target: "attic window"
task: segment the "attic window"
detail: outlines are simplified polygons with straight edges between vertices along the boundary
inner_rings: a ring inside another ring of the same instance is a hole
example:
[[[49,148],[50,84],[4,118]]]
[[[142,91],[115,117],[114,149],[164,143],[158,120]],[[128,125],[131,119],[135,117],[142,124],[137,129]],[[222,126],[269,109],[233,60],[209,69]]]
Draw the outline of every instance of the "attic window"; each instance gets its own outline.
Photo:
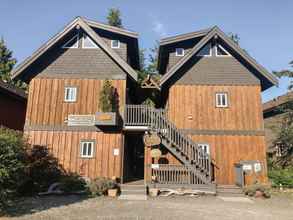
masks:
[[[227,50],[223,48],[220,44],[217,44],[216,47],[216,56],[231,56]]]
[[[176,48],[176,56],[184,56],[184,49],[182,48]]]
[[[111,48],[115,48],[114,49],[120,48],[120,41],[118,40],[111,40]]]
[[[78,48],[79,42],[78,44],[79,40],[78,34],[76,35],[68,41],[61,47],[64,48]]]
[[[85,34],[83,34],[82,43],[82,48],[98,48],[97,44],[87,35]]]
[[[206,44],[198,53],[197,56],[212,56],[212,50],[211,43]]]

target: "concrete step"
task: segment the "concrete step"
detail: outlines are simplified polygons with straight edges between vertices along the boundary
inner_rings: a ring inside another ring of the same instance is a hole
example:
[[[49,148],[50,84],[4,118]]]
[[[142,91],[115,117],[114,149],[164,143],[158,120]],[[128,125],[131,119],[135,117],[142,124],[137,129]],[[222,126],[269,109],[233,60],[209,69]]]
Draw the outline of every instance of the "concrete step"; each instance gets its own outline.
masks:
[[[146,193],[146,190],[121,190],[121,195],[146,195],[147,191]]]
[[[147,195],[122,195],[122,194],[117,198],[120,200],[133,200],[137,201],[141,200],[144,201],[142,200],[147,200]]]
[[[147,196],[146,198],[147,193],[147,189],[145,185],[131,184],[122,184],[120,187],[121,191],[121,195],[120,195],[119,199],[126,200],[146,200]]]
[[[239,187],[234,185],[218,185],[216,191],[217,191],[217,195],[222,196],[243,196],[244,194],[242,188]]]

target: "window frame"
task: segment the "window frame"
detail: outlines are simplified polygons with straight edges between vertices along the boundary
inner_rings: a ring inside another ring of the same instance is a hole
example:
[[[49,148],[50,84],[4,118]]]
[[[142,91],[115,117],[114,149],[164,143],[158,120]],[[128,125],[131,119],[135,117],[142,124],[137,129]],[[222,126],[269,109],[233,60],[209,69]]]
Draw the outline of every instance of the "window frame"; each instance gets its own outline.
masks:
[[[111,40],[111,48],[115,49],[119,49],[120,47],[120,40],[116,39],[117,40]],[[118,46],[117,47],[113,46],[113,42],[116,41],[118,42]]]
[[[80,143],[80,157],[85,159],[89,159],[94,158],[94,154],[95,150],[96,142],[95,140],[81,140]],[[91,150],[91,154],[89,155],[87,154],[85,155],[83,154],[84,150],[84,144],[87,144],[86,154],[87,153],[88,153],[88,146],[89,146],[88,144],[91,144],[92,149]]]
[[[64,44],[62,46],[63,49],[70,49],[68,48],[73,49],[78,49],[79,47],[79,34],[74,35],[70,40],[69,40]],[[74,39],[75,38],[77,38],[77,42],[76,46],[72,47],[67,47],[66,45]]]
[[[76,102],[77,100],[77,87],[75,86],[65,86],[64,89],[64,102],[71,103]],[[75,91],[74,95],[75,93],[74,99],[67,99],[67,93],[68,89],[70,92],[70,89],[74,89]]]
[[[219,108],[227,108],[229,107],[228,94],[227,92],[217,92],[215,93],[215,97],[216,107]],[[225,104],[224,106],[222,102],[222,98],[223,94],[225,98]],[[219,95],[221,97],[220,99],[220,103],[219,105],[218,99]]]
[[[185,54],[185,49],[183,48],[175,48],[175,56],[179,57],[183,57]],[[176,51],[180,49],[182,49],[183,53],[182,54],[178,54],[178,51]]]
[[[208,43],[201,48],[197,53],[196,56],[201,57],[212,57],[213,51],[213,46],[211,42],[209,43]],[[207,55],[199,55],[199,53],[205,46],[209,45],[210,45],[210,47],[209,54]]]
[[[220,44],[216,44],[215,47],[215,55],[218,57],[231,57],[231,54]],[[228,55],[219,55],[218,52],[218,47],[219,47]]]
[[[82,48],[85,49],[97,49],[98,47],[98,46],[87,34],[83,33],[82,38]],[[92,44],[93,45],[95,46],[93,47],[88,47],[84,45],[85,40],[86,36]]]
[[[206,147],[207,151],[206,152],[209,157],[210,155],[210,144],[206,143],[198,143],[198,147],[200,147],[204,153],[204,148],[202,147]],[[201,155],[199,156],[203,159],[207,159],[208,158]]]

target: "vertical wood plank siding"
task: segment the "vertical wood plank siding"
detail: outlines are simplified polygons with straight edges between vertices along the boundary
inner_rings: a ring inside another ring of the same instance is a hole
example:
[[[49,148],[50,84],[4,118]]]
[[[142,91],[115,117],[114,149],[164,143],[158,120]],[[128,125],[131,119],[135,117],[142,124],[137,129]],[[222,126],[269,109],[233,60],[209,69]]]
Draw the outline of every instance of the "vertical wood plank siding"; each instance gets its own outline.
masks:
[[[58,160],[61,165],[68,171],[79,173],[79,174],[93,179],[99,176],[109,177],[110,178],[114,176],[119,177],[121,176],[121,172],[122,144],[122,133],[87,132],[65,131],[26,131],[25,134],[31,144],[47,146],[50,151]],[[93,158],[81,158],[80,153],[80,140],[95,140],[96,144]],[[113,153],[115,148],[119,150],[119,155],[115,157]]]

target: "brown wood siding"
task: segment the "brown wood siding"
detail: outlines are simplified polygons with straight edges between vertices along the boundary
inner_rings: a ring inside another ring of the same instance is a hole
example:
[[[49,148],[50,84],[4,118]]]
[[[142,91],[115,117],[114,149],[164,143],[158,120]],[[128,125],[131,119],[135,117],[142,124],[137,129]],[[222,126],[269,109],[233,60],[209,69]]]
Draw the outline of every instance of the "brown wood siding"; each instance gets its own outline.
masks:
[[[212,130],[264,130],[263,122],[260,91],[261,90],[260,86],[226,86],[184,85],[175,85],[170,88],[167,106],[169,119],[180,129]],[[217,108],[215,102],[215,96],[216,92],[228,92],[228,98],[229,108]]]
[[[68,171],[77,173],[79,174],[93,179],[100,176],[107,177],[121,177],[121,173],[122,143],[122,133],[87,132],[58,131],[27,131],[26,134],[30,143],[33,145],[40,145],[47,146],[54,157],[58,158],[59,163]],[[93,140],[96,142],[95,149],[95,153],[93,158],[87,159],[80,157],[80,140]],[[113,153],[115,148],[119,150],[119,155],[115,157]]]
[[[103,86],[104,80],[86,79],[41,79],[35,78],[30,83],[26,121],[26,125],[30,126],[33,125],[66,125],[65,121],[69,114],[94,114],[99,111],[99,94]],[[123,115],[125,100],[126,80],[113,80],[112,84],[117,90],[119,102],[119,111],[121,115]],[[77,101],[73,103],[64,102],[64,86],[77,86]]]

